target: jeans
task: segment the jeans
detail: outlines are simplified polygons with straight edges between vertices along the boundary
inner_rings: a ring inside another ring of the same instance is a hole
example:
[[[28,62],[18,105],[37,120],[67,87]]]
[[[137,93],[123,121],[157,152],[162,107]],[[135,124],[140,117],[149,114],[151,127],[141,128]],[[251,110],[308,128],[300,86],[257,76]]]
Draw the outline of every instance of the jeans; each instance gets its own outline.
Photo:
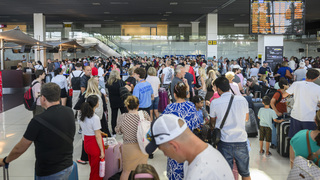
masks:
[[[232,170],[233,168],[233,161],[235,158],[236,163],[239,173],[242,177],[248,177],[250,176],[249,167],[249,153],[247,145],[247,142],[229,142],[231,143],[220,141],[218,144],[218,149],[220,153],[224,156],[229,165]]]
[[[73,165],[61,171],[51,175],[45,176],[35,176],[35,180],[68,180],[69,177],[73,169]]]
[[[275,145],[276,147],[277,145],[277,131],[276,124],[274,123],[272,123],[272,139],[271,144]]]

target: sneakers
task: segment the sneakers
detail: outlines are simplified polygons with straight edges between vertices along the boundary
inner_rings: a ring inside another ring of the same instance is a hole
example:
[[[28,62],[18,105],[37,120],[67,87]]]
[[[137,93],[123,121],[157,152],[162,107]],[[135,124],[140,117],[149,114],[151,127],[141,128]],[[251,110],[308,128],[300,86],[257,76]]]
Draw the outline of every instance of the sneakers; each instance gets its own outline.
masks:
[[[153,154],[149,154],[149,159],[153,159],[154,157],[154,155]]]
[[[268,154],[266,152],[266,157],[268,157],[272,155],[271,151],[270,153],[269,151]]]
[[[88,164],[87,161],[84,161],[79,159],[78,161],[77,159],[77,163],[85,165]]]
[[[263,150],[258,152],[260,153],[258,154],[263,155],[265,151]]]

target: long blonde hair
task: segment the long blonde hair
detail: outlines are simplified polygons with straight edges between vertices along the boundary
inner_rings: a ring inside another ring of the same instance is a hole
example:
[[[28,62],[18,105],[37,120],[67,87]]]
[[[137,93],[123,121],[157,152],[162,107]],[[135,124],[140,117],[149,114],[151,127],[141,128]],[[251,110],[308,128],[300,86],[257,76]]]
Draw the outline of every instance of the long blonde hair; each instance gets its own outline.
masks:
[[[108,79],[107,84],[111,86],[113,83],[121,79],[120,76],[120,72],[116,70],[112,70],[110,73],[110,75]]]
[[[91,77],[88,81],[87,89],[86,91],[85,98],[89,97],[91,95],[99,95],[97,96],[101,97],[101,93],[99,89],[97,80],[94,79],[97,77]]]
[[[198,70],[199,76],[205,79],[206,77],[206,73],[204,68],[200,67]]]
[[[216,74],[214,70],[210,70],[208,73],[208,79],[206,81],[206,86],[209,87],[211,86],[213,81],[217,78],[216,75]]]

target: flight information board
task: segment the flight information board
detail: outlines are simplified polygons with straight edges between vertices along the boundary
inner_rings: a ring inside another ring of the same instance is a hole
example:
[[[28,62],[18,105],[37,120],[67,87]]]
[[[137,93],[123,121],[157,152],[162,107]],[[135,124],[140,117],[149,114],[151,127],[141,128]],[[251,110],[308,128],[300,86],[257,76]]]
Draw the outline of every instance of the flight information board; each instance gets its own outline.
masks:
[[[286,0],[279,1],[281,0],[271,0],[267,1],[261,0],[250,0],[250,34],[292,34],[299,35],[304,34],[305,28],[305,0],[298,0],[296,1],[292,0],[284,1]]]

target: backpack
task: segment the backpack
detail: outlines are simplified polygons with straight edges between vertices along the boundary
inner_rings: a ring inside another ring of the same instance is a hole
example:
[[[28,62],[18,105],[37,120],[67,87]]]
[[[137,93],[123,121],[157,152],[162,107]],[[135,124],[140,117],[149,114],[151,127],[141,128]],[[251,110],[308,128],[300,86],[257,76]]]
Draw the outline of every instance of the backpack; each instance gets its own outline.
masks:
[[[37,81],[35,82],[34,83],[30,85],[30,87],[24,94],[24,104],[26,109],[31,111],[36,109],[36,103],[38,98],[35,99],[37,100],[34,100],[32,87],[36,84],[40,82]]]
[[[148,131],[149,131],[151,126],[151,122],[146,120],[144,117],[143,112],[144,111],[138,111],[140,120],[139,121],[137,131],[137,139],[140,149],[144,154],[148,154],[145,150],[146,146],[149,144],[149,140],[147,138]]]
[[[282,99],[282,93],[278,91],[271,91],[266,95],[271,99],[272,99],[274,95],[274,94],[279,93],[280,95],[279,99],[276,100],[275,105],[276,106]]]
[[[71,81],[72,89],[75,90],[80,90],[81,89],[80,86],[80,80],[81,76],[83,73],[82,71],[78,77],[75,77],[72,71],[73,78],[72,76]]]

